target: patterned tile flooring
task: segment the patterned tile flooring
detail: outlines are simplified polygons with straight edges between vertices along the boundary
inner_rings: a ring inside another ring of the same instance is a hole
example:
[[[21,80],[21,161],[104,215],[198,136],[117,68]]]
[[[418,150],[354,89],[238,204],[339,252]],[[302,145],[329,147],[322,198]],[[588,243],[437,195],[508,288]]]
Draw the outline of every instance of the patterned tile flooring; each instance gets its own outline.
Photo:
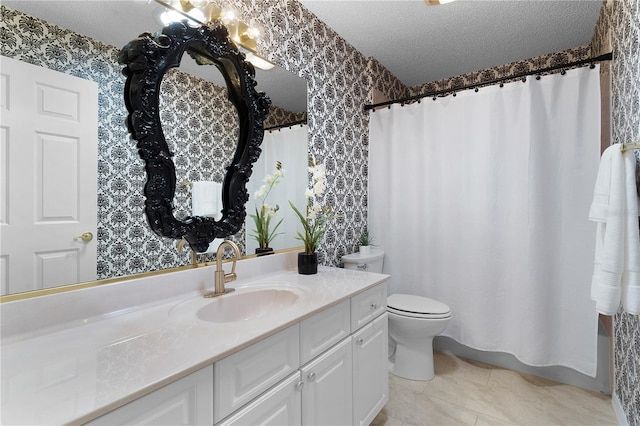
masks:
[[[617,425],[611,402],[611,397],[549,380],[461,358],[448,354],[436,352],[434,356],[436,377],[429,382],[412,381],[390,375],[390,400],[373,422],[372,426],[430,425]]]

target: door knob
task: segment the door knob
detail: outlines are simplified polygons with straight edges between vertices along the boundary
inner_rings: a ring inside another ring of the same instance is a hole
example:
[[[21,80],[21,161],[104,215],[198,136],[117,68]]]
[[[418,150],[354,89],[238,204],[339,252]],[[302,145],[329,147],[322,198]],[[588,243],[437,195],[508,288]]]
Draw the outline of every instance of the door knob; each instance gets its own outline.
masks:
[[[91,241],[93,238],[93,234],[90,232],[86,232],[81,235],[73,238],[74,241],[83,240],[81,241],[87,242]]]

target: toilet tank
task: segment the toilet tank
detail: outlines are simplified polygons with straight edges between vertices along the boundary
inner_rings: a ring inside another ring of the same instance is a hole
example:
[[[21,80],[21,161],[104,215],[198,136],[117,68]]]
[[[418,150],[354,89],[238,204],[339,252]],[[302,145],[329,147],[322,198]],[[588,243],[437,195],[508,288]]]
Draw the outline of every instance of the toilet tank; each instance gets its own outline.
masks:
[[[383,273],[384,250],[370,249],[370,253],[366,255],[359,253],[348,254],[342,257],[342,261],[345,269],[355,269],[370,272]]]

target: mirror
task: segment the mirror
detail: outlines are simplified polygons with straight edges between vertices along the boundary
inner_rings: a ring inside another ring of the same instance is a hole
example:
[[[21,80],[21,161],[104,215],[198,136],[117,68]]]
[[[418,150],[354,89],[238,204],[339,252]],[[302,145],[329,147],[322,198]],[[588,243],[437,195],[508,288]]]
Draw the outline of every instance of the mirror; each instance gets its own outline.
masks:
[[[1,19],[9,41],[3,44],[2,54],[20,60],[99,83],[97,185],[98,215],[94,233],[98,254],[96,279],[100,280],[165,269],[190,264],[189,251],[177,252],[175,240],[158,236],[149,230],[144,213],[144,200],[143,193],[146,176],[143,162],[138,157],[134,142],[129,139],[125,121],[127,112],[122,97],[125,79],[121,73],[122,67],[116,60],[119,49],[137,35],[158,26],[153,20],[150,5],[145,2],[127,3],[127,15],[118,17],[123,22],[117,26],[128,30],[114,31],[101,23],[110,13],[108,8],[118,8],[118,2],[32,1],[3,1]],[[256,70],[257,90],[267,92],[276,105],[287,112],[267,115],[265,126],[277,123],[285,123],[289,116],[304,116],[307,104],[306,81],[279,67],[269,71]],[[198,66],[199,71],[206,75],[196,75],[196,71],[189,70],[189,75],[178,72],[189,94],[198,92],[202,85],[217,84],[210,81],[212,77],[221,75],[214,67]],[[186,153],[185,167],[193,171],[202,158],[189,147]],[[120,37],[122,41],[97,40],[99,36],[91,31],[109,32],[108,37]],[[245,227],[233,239],[243,248],[245,243]],[[184,211],[189,212],[190,198],[185,190],[184,197]],[[285,95],[293,92],[297,94],[291,105]],[[255,171],[251,178],[260,180],[264,177]],[[189,179],[209,179],[203,174]],[[191,142],[197,139],[190,133],[187,137]],[[306,182],[299,182],[303,193]],[[299,240],[292,245],[287,248],[299,246]],[[2,245],[15,243],[2,241]],[[306,147],[306,137],[301,142]]]
[[[124,91],[128,114],[127,125],[133,139],[137,140],[138,152],[144,161],[147,174],[145,210],[149,225],[156,234],[175,239],[185,239],[195,252],[206,252],[214,239],[227,237],[238,232],[243,225],[246,215],[245,204],[249,199],[246,186],[252,173],[252,165],[258,159],[264,131],[263,124],[272,101],[264,92],[256,92],[255,70],[230,39],[227,29],[223,25],[191,27],[186,20],[168,25],[155,35],[145,33],[125,46],[119,54],[119,63],[126,65],[123,73],[127,78]],[[227,95],[237,111],[239,124],[237,144],[231,164],[227,168],[222,187],[222,216],[220,220],[207,216],[189,216],[183,221],[174,216],[174,199],[176,191],[176,175],[172,152],[165,139],[160,119],[159,93],[163,77],[169,69],[179,66],[185,51],[200,65],[215,65],[226,80]]]

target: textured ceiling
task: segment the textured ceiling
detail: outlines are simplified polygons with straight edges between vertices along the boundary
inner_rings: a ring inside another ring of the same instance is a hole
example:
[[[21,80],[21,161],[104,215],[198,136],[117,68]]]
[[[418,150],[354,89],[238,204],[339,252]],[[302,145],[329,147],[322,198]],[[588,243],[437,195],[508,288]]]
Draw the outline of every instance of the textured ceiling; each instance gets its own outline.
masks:
[[[302,4],[366,56],[374,57],[409,87],[436,80],[557,51],[588,44],[591,38],[602,2],[598,0],[491,1],[465,0],[438,6],[428,6],[421,0],[404,1],[388,0],[300,0]],[[159,27],[152,14],[159,6],[151,0],[120,0],[112,1],[96,0],[74,1],[44,0],[1,0],[3,4],[120,48],[140,33],[156,31]],[[294,111],[306,110],[306,85],[302,79],[293,78],[284,70],[257,73],[259,89],[269,93],[275,104]],[[201,69],[192,73],[205,77]]]
[[[427,6],[423,0],[404,1],[386,0],[371,1],[317,0],[299,0],[302,4],[366,56],[374,57],[384,66],[409,87],[437,80],[583,45],[589,44],[596,24],[602,0],[575,1],[532,1],[528,0],[512,1],[497,0],[491,1],[463,0],[437,6]]]

